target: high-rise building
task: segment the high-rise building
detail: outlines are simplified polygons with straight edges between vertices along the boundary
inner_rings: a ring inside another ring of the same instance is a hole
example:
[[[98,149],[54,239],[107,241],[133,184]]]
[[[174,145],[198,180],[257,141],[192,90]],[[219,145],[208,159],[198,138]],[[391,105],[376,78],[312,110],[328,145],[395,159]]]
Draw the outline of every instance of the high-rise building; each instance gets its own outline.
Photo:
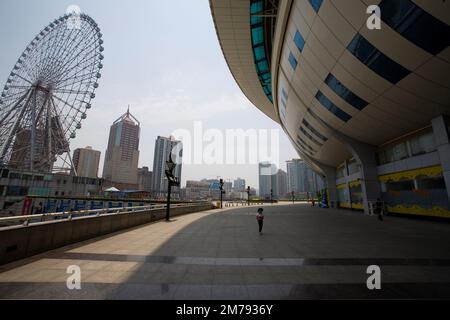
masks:
[[[224,182],[223,189],[226,193],[226,194],[230,194],[232,191],[232,182]]]
[[[220,45],[233,77],[244,94],[258,109],[282,127],[300,157],[325,179],[329,205],[362,210],[369,214],[374,201],[379,198],[384,201],[388,212],[446,218],[450,216],[450,91],[448,79],[450,65],[448,36],[440,36],[450,34],[450,1],[393,0],[375,1],[381,13],[378,17],[383,27],[379,30],[368,30],[367,1],[328,1],[316,0],[274,1],[247,0],[237,1],[209,0],[210,8]]]
[[[89,146],[83,148],[78,148],[74,150],[73,155],[73,164],[76,171],[77,176],[83,177],[96,178],[98,177],[98,172],[101,152],[93,149]]]
[[[144,166],[143,168],[139,168],[138,171],[138,180],[139,190],[142,191],[151,192],[152,190],[152,171],[149,171],[149,168]]]
[[[294,192],[297,193],[315,193],[321,190],[322,182],[321,183],[322,178],[315,173],[307,164],[304,160],[300,159],[293,159],[287,162],[287,192],[290,193]]]
[[[128,108],[127,112],[117,119],[110,128],[110,132],[107,150],[106,151],[103,172],[103,178],[107,181],[107,185],[118,186],[119,189],[137,189],[138,185],[139,138],[140,134],[140,122],[130,113]]]
[[[165,173],[166,163],[169,159],[172,150],[181,150],[181,141],[176,140],[172,137],[167,138],[167,137],[158,136],[158,137],[155,143],[153,169],[152,190],[156,196],[164,196],[167,192],[168,186],[168,182]],[[174,172],[175,178],[176,176],[181,183],[181,176],[182,166],[181,162],[176,159],[171,159],[177,163]],[[177,187],[172,190],[176,193],[178,189]],[[181,156],[178,151],[176,157],[180,157]]]
[[[286,196],[287,192],[287,173],[284,171],[280,169],[279,169],[277,173],[277,192],[276,196],[279,198],[282,198]]]
[[[246,191],[246,180],[241,178],[238,178],[234,180],[234,184],[233,187],[235,192],[241,192]]]
[[[269,199],[277,194],[276,175],[277,171],[276,166],[268,162],[259,163],[259,196],[262,198]]]

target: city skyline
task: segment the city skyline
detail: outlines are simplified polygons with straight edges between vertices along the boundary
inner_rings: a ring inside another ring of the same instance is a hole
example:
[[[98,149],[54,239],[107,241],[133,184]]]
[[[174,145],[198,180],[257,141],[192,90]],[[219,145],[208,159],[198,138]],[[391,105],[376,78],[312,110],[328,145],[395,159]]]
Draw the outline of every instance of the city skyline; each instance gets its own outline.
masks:
[[[170,136],[173,131],[182,128],[192,130],[194,121],[203,121],[206,129],[280,129],[280,162],[284,167],[284,161],[298,155],[279,126],[253,107],[234,82],[222,55],[208,7],[206,2],[187,3],[182,1],[159,3],[136,1],[133,6],[117,1],[82,1],[75,3],[85,12],[93,17],[101,28],[105,43],[105,58],[101,82],[91,109],[83,123],[83,128],[77,132],[77,138],[71,141],[71,151],[88,145],[101,152],[99,172],[101,176],[107,146],[109,126],[129,104],[130,110],[141,122],[142,129],[140,147],[139,167],[153,167],[154,141],[158,135]],[[0,6],[9,10],[0,10],[0,34],[7,45],[3,51],[0,63],[0,81],[4,82],[17,58],[34,35],[56,16],[63,15],[71,2],[61,0],[57,5],[52,1],[44,1],[37,3],[26,1],[3,1]],[[183,180],[221,176],[225,179],[232,179],[239,176],[246,179],[248,184],[257,186],[257,165],[187,165],[183,167]],[[17,22],[10,19],[15,15],[30,17],[18,25],[13,36],[8,31],[7,26]],[[116,22],[123,20],[125,16],[136,16],[134,20],[127,20],[128,27],[136,31],[131,36]],[[176,57],[181,50],[190,63],[186,64]],[[151,33],[144,32],[149,27],[160,31]],[[177,38],[177,45],[166,40]],[[184,81],[187,74],[195,81]],[[184,22],[187,16],[191,22],[188,26]],[[238,120],[235,116],[236,111],[242,115]],[[154,50],[154,43],[158,43],[158,50]],[[193,33],[198,35],[194,38],[188,36]]]

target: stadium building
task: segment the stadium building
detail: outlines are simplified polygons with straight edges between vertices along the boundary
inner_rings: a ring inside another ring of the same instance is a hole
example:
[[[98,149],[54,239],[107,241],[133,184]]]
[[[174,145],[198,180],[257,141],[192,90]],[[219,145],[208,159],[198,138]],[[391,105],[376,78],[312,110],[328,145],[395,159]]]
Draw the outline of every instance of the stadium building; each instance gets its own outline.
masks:
[[[409,0],[210,0],[210,6],[217,34],[225,59],[238,85],[249,100],[272,120],[280,124],[301,157],[317,172],[325,177],[330,205],[369,211],[374,201],[379,198],[385,201],[388,211],[395,213],[444,217],[450,218],[450,146],[449,142],[450,88],[450,1]],[[369,5],[377,5],[381,13],[381,29],[369,29],[367,21],[374,13],[368,10]]]

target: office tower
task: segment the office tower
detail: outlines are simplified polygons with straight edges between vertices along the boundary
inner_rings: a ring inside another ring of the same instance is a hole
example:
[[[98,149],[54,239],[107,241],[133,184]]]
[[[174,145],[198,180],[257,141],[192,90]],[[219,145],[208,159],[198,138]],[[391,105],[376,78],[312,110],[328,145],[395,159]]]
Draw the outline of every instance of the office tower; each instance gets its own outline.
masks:
[[[293,159],[291,160],[286,162],[287,164],[287,189],[288,193],[292,193],[293,192],[297,193],[300,192],[304,192],[304,178],[302,172],[302,167],[304,166],[304,162],[300,159]]]
[[[155,145],[153,168],[152,190],[156,196],[164,196],[167,192],[168,187],[167,183],[167,179],[165,175],[166,163],[169,159],[170,153],[174,150],[181,150],[181,141],[175,140],[173,136],[168,138],[166,137],[158,136]],[[177,163],[174,173],[175,177],[181,182],[181,175],[182,167],[181,160],[179,165],[177,159],[173,158],[181,156],[178,151],[177,154],[172,156],[172,160]],[[175,193],[179,188],[174,188]]]
[[[323,185],[322,178],[309,167],[304,160],[298,159],[293,159],[287,162],[287,192],[290,193],[293,191],[297,193],[314,193],[320,190]]]
[[[233,187],[235,192],[241,192],[246,191],[246,180],[241,178],[238,178],[234,180],[234,185]]]
[[[139,190],[142,191],[151,192],[152,190],[152,171],[149,171],[149,168],[144,166],[143,168],[139,168],[138,171],[138,180]]]
[[[280,169],[279,169],[277,173],[277,196],[278,198],[282,198],[286,196],[287,192],[287,173],[284,171]]]
[[[230,194],[232,191],[232,182],[224,182],[223,190],[228,194]]]
[[[128,108],[127,112],[117,119],[110,128],[110,132],[107,150],[105,155],[105,159],[103,171],[103,178],[111,183],[111,185],[118,185],[128,189],[136,189],[138,185],[138,175],[139,147],[140,125],[139,121],[130,113]]]
[[[259,196],[262,198],[271,199],[271,194],[273,195],[277,194],[276,177],[276,173],[277,171],[276,166],[268,162],[259,163]]]
[[[74,167],[76,171],[77,176],[83,177],[96,178],[98,177],[98,172],[101,152],[93,149],[89,146],[83,148],[78,148],[74,150],[73,155],[73,161]]]

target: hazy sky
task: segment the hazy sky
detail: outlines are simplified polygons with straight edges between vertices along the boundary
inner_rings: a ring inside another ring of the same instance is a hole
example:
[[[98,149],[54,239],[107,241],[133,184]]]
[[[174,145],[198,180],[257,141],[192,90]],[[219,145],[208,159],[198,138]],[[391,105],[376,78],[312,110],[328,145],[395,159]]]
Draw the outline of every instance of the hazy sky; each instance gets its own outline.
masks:
[[[110,125],[131,105],[130,111],[141,121],[140,154],[139,165],[152,167],[155,138],[159,135],[168,136],[175,130],[181,128],[192,130],[194,121],[202,120],[204,129],[280,129],[280,156],[281,168],[285,169],[285,161],[298,156],[281,128],[252,105],[241,92],[228,69],[219,45],[207,0],[184,1],[128,0],[86,0],[76,1],[54,0],[0,0],[0,36],[2,43],[0,54],[0,84],[2,88],[13,66],[24,49],[37,33],[54,19],[64,14],[68,6],[74,4],[79,6],[97,22],[103,34],[105,53],[104,67],[92,108],[83,124],[83,129],[77,132],[77,138],[71,141],[71,148],[90,146],[102,152],[100,171],[101,176]],[[246,178],[251,186],[258,186],[257,165],[184,165],[183,170],[183,184],[189,179],[214,178],[220,176],[226,179]]]

